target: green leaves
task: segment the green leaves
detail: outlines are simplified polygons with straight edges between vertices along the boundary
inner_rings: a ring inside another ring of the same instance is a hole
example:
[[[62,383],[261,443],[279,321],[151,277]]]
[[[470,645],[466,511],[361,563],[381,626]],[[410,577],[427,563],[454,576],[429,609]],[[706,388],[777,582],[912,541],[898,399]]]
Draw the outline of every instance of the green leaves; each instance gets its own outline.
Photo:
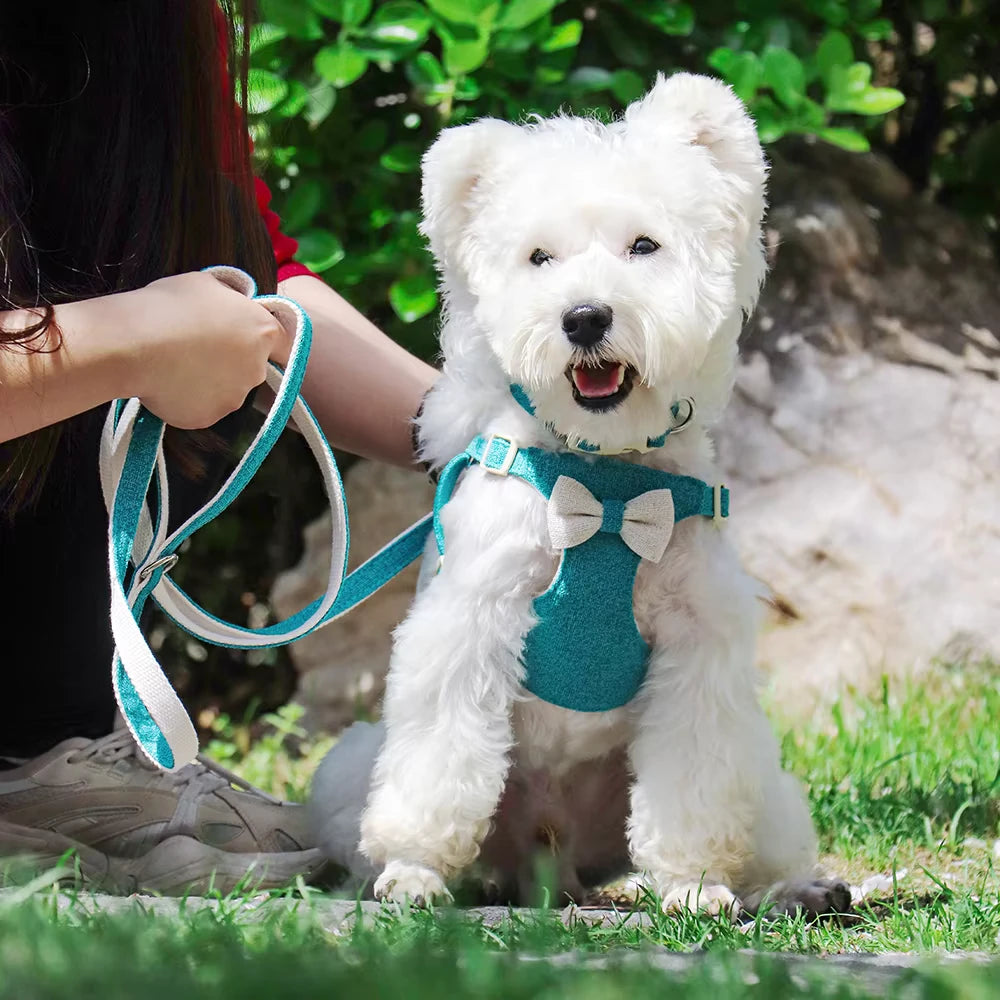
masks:
[[[316,129],[326,120],[333,110],[336,100],[336,90],[332,85],[323,84],[308,91],[308,97],[303,116],[310,129]]]
[[[582,22],[578,20],[569,20],[555,27],[550,35],[540,46],[542,52],[553,52],[568,48],[576,47],[579,43],[582,36]]]
[[[849,103],[845,110],[849,110],[861,115],[883,115],[901,106],[905,100],[903,93],[893,88],[882,87],[880,88],[870,88]]]
[[[492,22],[499,4],[494,0],[426,0],[427,6],[435,13],[455,23],[477,26]]]
[[[385,151],[379,159],[380,164],[386,169],[396,173],[415,173],[419,168],[422,151],[419,147],[412,143],[405,143],[401,142],[394,145]]]
[[[727,47],[721,47],[714,50],[709,56],[707,61],[712,68],[716,69],[733,88],[738,97],[745,103],[750,103],[763,79],[763,67],[755,52],[737,52]]]
[[[567,83],[574,89],[583,92],[589,92],[609,90],[614,82],[614,75],[607,70],[600,67],[585,66],[573,72],[567,79]]]
[[[764,52],[762,63],[764,80],[787,109],[795,109],[801,102],[805,93],[805,70],[799,58],[787,49],[770,47]]]
[[[287,37],[288,33],[286,29],[274,24],[264,22],[253,26],[250,38],[250,51],[252,55],[257,53],[262,49]]]
[[[649,6],[645,19],[666,34],[684,36],[690,35],[694,28],[695,22],[695,14],[694,9],[690,4],[682,3],[657,3]]]
[[[323,198],[323,187],[317,179],[307,178],[292,186],[289,196],[283,207],[281,216],[283,227],[289,232],[300,232],[310,224],[321,207]]]
[[[838,27],[843,26],[851,16],[847,5],[841,0],[804,0],[804,6],[831,26]]]
[[[497,24],[498,28],[508,30],[518,30],[524,28],[550,12],[556,5],[559,0],[510,0],[504,3]]]
[[[365,71],[368,65],[368,58],[348,43],[338,43],[322,48],[315,56],[314,66],[318,74],[338,88],[346,87],[359,78]]]
[[[816,51],[814,58],[814,64],[821,78],[829,89],[831,82],[839,70],[850,65],[853,60],[853,48],[846,34],[837,30],[831,30],[825,34]]]
[[[428,275],[420,274],[395,281],[389,288],[388,297],[394,312],[406,324],[412,323],[433,311],[437,307],[438,296],[432,279]]]
[[[871,68],[867,63],[856,62],[848,66],[835,65],[830,69],[826,102],[826,107],[830,110],[866,115],[880,115],[899,107],[904,101],[904,94],[893,88],[870,86]]]
[[[261,19],[279,27],[293,37],[304,40],[315,40],[323,37],[321,21],[315,10],[301,0],[259,0]]]
[[[289,86],[281,77],[270,71],[254,68],[248,72],[248,110],[255,115],[263,114],[271,110],[285,98],[289,90]]]
[[[816,134],[822,139],[847,150],[854,152],[866,152],[870,150],[870,144],[864,136],[853,129],[828,127],[820,129]]]
[[[472,38],[448,38],[444,40],[443,48],[444,66],[448,73],[454,76],[458,76],[475,71],[485,62],[489,52],[489,38],[484,36],[477,36]]]
[[[898,107],[904,96],[896,90],[871,86],[871,65],[854,60],[854,46],[848,34],[839,28],[828,28],[813,52],[806,52],[801,56],[788,47],[795,35],[787,20],[772,20],[756,25],[744,24],[729,34],[733,44],[716,48],[708,56],[707,63],[729,82],[737,94],[750,107],[763,143],[773,142],[789,132],[813,134],[852,151],[863,151],[869,148],[868,140],[858,130],[831,124],[831,114],[838,112],[867,115],[879,115]],[[813,9],[825,11],[825,19],[839,21],[822,3],[813,3]],[[753,42],[765,43],[759,54],[750,47]],[[861,0],[870,5],[878,0]]]
[[[407,76],[416,89],[417,96],[424,103],[430,106],[435,106],[455,95],[455,85],[435,55],[425,50],[416,55],[414,59],[407,64]]]
[[[321,229],[310,229],[297,236],[299,244],[297,259],[316,273],[322,273],[340,262],[345,256],[345,250],[340,240],[331,232]]]
[[[360,25],[370,14],[372,7],[372,0],[309,0],[309,5],[323,16],[346,25],[353,26]]]
[[[612,74],[611,85],[611,90],[615,97],[623,106],[639,99],[645,92],[646,88],[645,80],[635,71],[622,69]]]
[[[369,24],[369,34],[372,39],[384,45],[417,45],[425,41],[432,24],[432,19],[426,7],[414,0],[391,0],[379,6]]]

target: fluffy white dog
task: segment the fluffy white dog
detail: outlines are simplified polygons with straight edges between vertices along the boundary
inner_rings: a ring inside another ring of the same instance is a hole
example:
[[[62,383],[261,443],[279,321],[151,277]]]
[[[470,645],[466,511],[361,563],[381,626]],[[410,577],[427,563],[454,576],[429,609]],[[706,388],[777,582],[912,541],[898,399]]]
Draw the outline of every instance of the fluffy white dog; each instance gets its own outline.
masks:
[[[439,519],[446,544],[443,560],[432,552],[427,580],[395,638],[381,727],[356,727],[326,760],[313,791],[324,844],[339,863],[376,874],[375,895],[419,902],[448,896],[447,881],[478,858],[505,899],[529,895],[538,850],[552,851],[561,891],[578,899],[586,886],[633,868],[670,908],[754,909],[766,895],[780,910],[837,911],[850,903],[844,883],[816,879],[814,833],[802,793],[780,766],[778,747],[756,697],[754,646],[759,595],[721,531],[724,503],[708,431],[731,395],[741,324],[754,305],[766,268],[760,240],[767,168],[752,121],[728,87],[710,78],[682,74],[664,79],[614,123],[563,116],[519,126],[490,119],[444,131],[424,158],[424,228],[442,275],[446,317],[442,331],[443,375],[426,401],[419,427],[424,455],[440,468],[482,435],[479,458],[469,461]],[[524,653],[548,606],[537,603],[580,541],[564,503],[509,467],[518,454],[558,464],[559,479],[591,471],[613,485],[633,473],[663,482],[650,496],[653,543],[623,541],[624,494],[612,502],[569,484],[602,543],[596,573],[565,574],[563,621],[536,644],[552,661],[533,683]],[[709,506],[682,512],[683,475]],[[636,643],[642,644],[641,669],[631,689],[621,673],[636,669]]]

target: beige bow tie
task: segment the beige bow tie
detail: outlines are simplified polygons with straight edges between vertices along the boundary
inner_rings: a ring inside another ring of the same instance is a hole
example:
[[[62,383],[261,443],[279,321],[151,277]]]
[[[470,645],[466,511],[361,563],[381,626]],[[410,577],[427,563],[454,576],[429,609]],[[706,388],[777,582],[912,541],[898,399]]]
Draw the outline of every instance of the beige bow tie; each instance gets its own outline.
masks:
[[[641,558],[656,562],[660,560],[670,540],[675,516],[672,495],[669,489],[650,490],[625,503],[612,500],[602,503],[582,484],[568,476],[560,476],[555,483],[547,507],[548,530],[554,547],[564,549],[580,545],[601,530],[620,534],[624,542]]]

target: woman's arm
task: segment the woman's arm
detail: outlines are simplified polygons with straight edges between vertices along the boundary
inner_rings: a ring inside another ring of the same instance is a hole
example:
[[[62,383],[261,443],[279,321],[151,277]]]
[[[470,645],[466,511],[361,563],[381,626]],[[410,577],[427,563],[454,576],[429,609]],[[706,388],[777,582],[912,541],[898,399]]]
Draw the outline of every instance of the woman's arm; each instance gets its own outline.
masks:
[[[238,407],[250,389],[262,382],[267,357],[282,362],[287,356],[288,336],[266,310],[206,274],[194,273],[163,279],[139,290],[56,306],[54,318],[57,328],[32,343],[33,353],[16,344],[0,350],[0,442],[10,440],[116,399],[136,396],[167,423],[182,428],[207,427]],[[301,303],[313,320],[315,335],[303,392],[332,442],[356,453],[405,466],[413,463],[411,421],[437,372],[396,345],[330,288],[312,276],[296,275],[281,283],[280,290]],[[6,332],[25,328],[37,321],[37,314],[25,310],[0,313],[0,324]]]
[[[262,307],[207,274],[198,272],[161,279],[143,289],[55,306],[54,326],[26,347],[16,343],[0,348],[0,442],[11,440],[116,399],[136,396],[168,424],[186,429],[207,427],[241,405],[250,390],[263,381],[268,357],[280,362],[286,360],[290,340],[278,321]],[[0,311],[0,326],[8,333],[28,328],[40,318],[34,311]]]
[[[353,453],[403,466],[414,464],[411,423],[423,397],[437,376],[436,370],[402,349],[321,280],[309,275],[295,275],[280,282],[278,292],[300,303],[312,320],[314,331],[312,350],[303,385],[303,394],[331,443]]]
[[[51,328],[30,342],[29,350],[17,343],[0,350],[0,443],[16,438],[110,401],[129,383],[128,351],[118,330],[127,308],[122,301],[128,293],[56,307],[54,320],[62,334]],[[0,327],[7,333],[15,333],[29,328],[39,320],[40,313],[26,310],[0,312]]]

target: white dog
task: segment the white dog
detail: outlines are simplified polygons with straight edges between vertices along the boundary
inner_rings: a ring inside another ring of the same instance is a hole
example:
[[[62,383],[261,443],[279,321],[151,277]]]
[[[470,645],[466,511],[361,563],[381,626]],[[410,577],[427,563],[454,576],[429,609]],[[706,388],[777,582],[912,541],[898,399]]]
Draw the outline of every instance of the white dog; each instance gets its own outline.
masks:
[[[751,120],[729,88],[710,78],[682,74],[663,80],[614,123],[563,116],[519,126],[490,119],[444,131],[424,158],[424,229],[442,274],[446,316],[442,332],[444,373],[425,403],[419,429],[425,456],[440,469],[481,435],[478,455],[446,470],[441,516],[445,555],[431,554],[429,578],[395,637],[381,727],[355,728],[324,764],[313,793],[324,843],[335,859],[364,874],[357,831],[373,759],[378,755],[359,837],[381,898],[427,901],[448,896],[446,882],[478,857],[505,898],[529,894],[538,849],[552,850],[562,891],[571,896],[632,866],[669,908],[754,909],[766,893],[779,908],[823,912],[849,904],[844,883],[816,880],[813,827],[801,791],[780,766],[778,746],[756,698],[754,656],[759,590],[743,572],[720,524],[727,507],[708,434],[731,395],[741,322],[754,306],[766,267],[760,241],[767,167]],[[633,510],[618,485],[633,477],[646,497]],[[511,462],[543,465],[550,482],[539,485]],[[630,516],[645,541],[626,538]]]

